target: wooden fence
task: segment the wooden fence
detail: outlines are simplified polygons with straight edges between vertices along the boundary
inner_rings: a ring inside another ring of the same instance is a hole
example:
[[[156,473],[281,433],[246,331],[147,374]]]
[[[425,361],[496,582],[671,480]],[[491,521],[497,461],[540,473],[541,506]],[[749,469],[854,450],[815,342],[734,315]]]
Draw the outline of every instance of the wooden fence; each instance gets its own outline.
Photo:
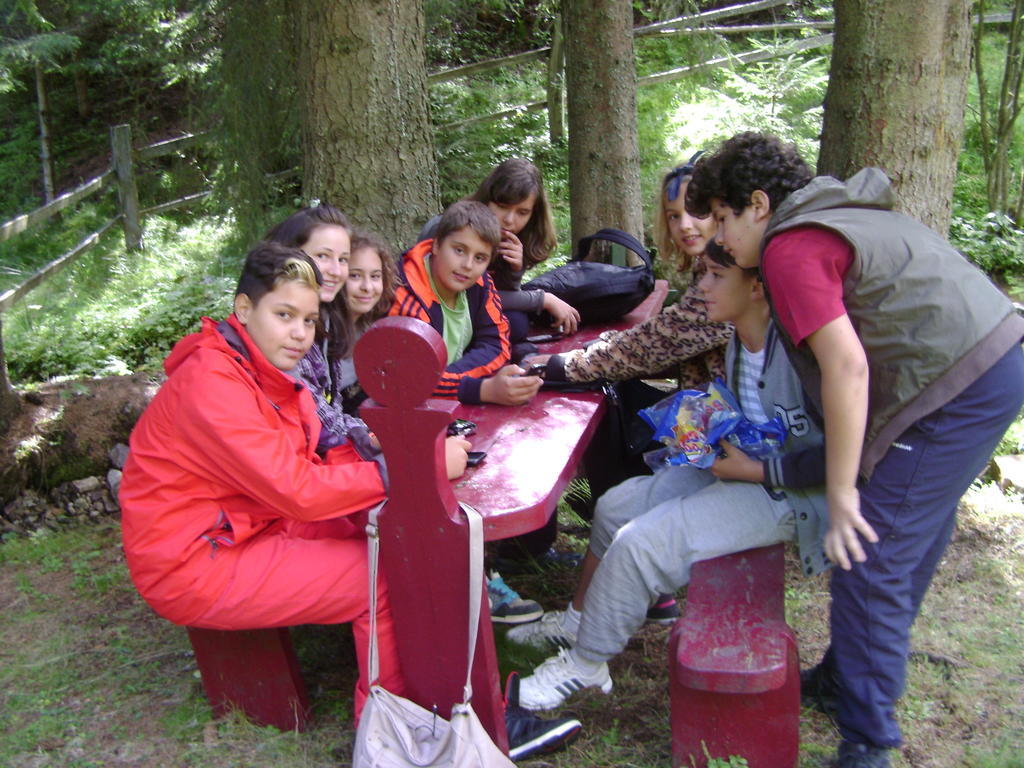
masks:
[[[128,125],[118,125],[111,128],[112,163],[110,168],[43,206],[0,225],[0,243],[31,230],[65,209],[111,186],[116,186],[119,202],[119,213],[85,238],[70,250],[47,264],[22,283],[0,295],[0,314],[8,309],[28,292],[73,262],[98,243],[102,235],[117,224],[122,225],[127,249],[136,250],[141,247],[142,217],[147,214],[168,210],[190,204],[211,194],[210,189],[140,209],[136,178],[136,163],[184,150],[202,140],[203,135],[187,135],[149,145],[136,150],[132,149],[131,130]]]
[[[209,134],[189,134],[133,150],[129,125],[111,127],[112,167],[43,206],[0,225],[0,243],[36,227],[61,211],[115,184],[119,201],[119,213],[69,251],[45,265],[24,282],[0,295],[0,314],[27,293],[92,248],[111,227],[121,224],[128,250],[141,248],[142,216],[191,204],[210,195],[212,190],[205,190],[140,209],[136,181],[136,164],[189,148],[207,139]],[[451,130],[527,112],[549,110],[549,124],[553,139],[560,138],[564,130],[562,116],[564,69],[564,49],[560,26],[556,23],[552,46],[439,71],[428,76],[428,84],[435,84],[491,70],[547,59],[547,98],[487,114],[437,126],[436,130]],[[701,34],[747,34],[784,30],[832,28],[832,21],[720,26],[716,22],[788,4],[788,0],[758,0],[634,28],[634,37]],[[675,80],[701,70],[728,65],[746,64],[831,45],[832,34],[822,34],[764,50],[717,58],[638,78],[639,87]],[[1006,23],[1009,19],[1009,14],[986,14],[984,23]],[[295,173],[294,169],[275,176]]]
[[[169,154],[181,152],[207,139],[208,134],[190,134],[133,150],[129,125],[111,127],[111,168],[43,206],[0,225],[0,243],[35,228],[61,211],[112,186],[116,186],[119,204],[118,215],[87,236],[71,250],[50,262],[22,283],[0,295],[0,314],[37,286],[77,259],[98,243],[101,236],[120,223],[128,250],[139,250],[142,239],[142,218],[147,215],[191,204],[212,193],[206,190],[144,208],[140,207],[136,176],[136,164]],[[440,83],[482,72],[547,59],[547,99],[439,126],[437,130],[449,130],[527,112],[550,109],[552,138],[562,137],[564,130],[562,116],[564,69],[563,43],[560,25],[556,23],[552,46],[432,73],[428,77],[428,84]],[[806,24],[752,25],[737,27],[712,26],[715,22],[786,4],[787,0],[758,0],[635,28],[634,35],[641,37],[703,33],[734,34],[823,26]],[[773,52],[758,52],[730,58],[722,58],[638,79],[639,86],[679,78],[699,69],[770,58]],[[830,44],[831,36],[824,35],[801,42],[799,47],[781,49],[774,55],[785,55],[792,51]]]

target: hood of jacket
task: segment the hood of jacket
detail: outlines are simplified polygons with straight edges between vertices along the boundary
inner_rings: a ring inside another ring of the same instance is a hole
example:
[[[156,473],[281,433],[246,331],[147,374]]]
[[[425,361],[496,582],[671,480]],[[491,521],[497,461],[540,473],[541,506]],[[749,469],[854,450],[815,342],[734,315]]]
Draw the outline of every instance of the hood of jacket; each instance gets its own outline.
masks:
[[[889,179],[881,169],[868,167],[861,170],[845,182],[828,176],[817,176],[803,188],[794,192],[782,202],[772,216],[765,233],[762,245],[779,230],[785,229],[790,221],[812,212],[836,209],[852,209],[863,208],[881,210],[891,210],[895,202],[895,196]]]

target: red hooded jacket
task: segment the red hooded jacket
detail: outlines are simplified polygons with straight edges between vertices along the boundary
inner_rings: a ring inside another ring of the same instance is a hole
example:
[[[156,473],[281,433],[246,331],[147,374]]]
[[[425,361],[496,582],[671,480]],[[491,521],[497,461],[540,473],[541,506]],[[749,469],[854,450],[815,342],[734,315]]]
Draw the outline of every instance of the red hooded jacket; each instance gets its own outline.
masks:
[[[120,492],[124,546],[131,575],[141,595],[164,617],[183,625],[195,620],[222,590],[224,576],[211,577],[210,563],[221,547],[235,547],[275,525],[335,518],[365,509],[384,499],[385,491],[376,463],[361,460],[349,445],[333,450],[326,464],[315,453],[320,426],[307,388],[269,363],[233,315],[219,325],[204,317],[202,330],[179,341],[165,362],[167,379],[134,428]]]

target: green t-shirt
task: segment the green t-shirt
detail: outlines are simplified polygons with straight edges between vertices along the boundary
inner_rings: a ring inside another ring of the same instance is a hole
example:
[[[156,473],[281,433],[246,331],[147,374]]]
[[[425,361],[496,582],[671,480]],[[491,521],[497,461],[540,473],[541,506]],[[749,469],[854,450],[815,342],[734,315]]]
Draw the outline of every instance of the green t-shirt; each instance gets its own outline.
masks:
[[[455,308],[449,307],[440,297],[435,284],[430,265],[430,254],[425,259],[425,265],[431,287],[441,306],[443,317],[443,328],[442,335],[448,353],[447,364],[450,365],[461,358],[472,340],[473,332],[472,321],[469,312],[468,301],[464,291],[456,294]]]

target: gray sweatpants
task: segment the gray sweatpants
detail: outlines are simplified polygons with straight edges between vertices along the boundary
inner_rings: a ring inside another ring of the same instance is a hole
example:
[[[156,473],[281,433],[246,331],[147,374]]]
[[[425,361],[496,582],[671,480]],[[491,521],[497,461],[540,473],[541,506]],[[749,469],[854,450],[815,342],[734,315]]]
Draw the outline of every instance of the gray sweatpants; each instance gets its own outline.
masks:
[[[774,500],[760,484],[716,480],[709,471],[682,466],[665,468],[652,476],[633,477],[606,492],[597,502],[589,547],[601,560],[586,594],[575,648],[581,657],[597,662],[606,661],[621,652],[632,635],[644,624],[647,608],[659,593],[673,593],[689,581],[691,564],[723,555],[795,538],[795,513],[786,499]]]

